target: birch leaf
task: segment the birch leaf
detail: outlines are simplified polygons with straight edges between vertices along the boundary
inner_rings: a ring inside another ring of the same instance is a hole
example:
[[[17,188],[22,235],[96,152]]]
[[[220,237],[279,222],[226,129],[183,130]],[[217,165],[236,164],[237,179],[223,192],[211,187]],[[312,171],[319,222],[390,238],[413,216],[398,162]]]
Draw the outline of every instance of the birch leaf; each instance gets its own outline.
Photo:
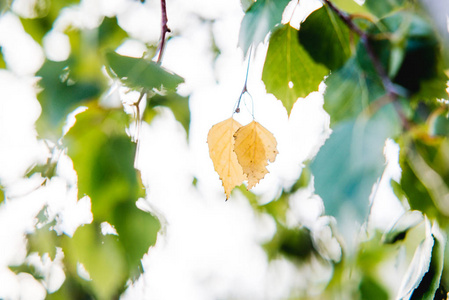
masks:
[[[233,149],[234,147],[234,135],[236,132],[242,125],[236,121],[232,117],[215,125],[211,128],[208,134],[207,142],[209,146],[209,153],[214,165],[215,170],[219,175],[225,189],[226,199],[228,199],[233,188],[242,184],[246,177],[243,172],[242,167],[239,165],[236,154]]]
[[[305,48],[299,42],[297,30],[286,23],[286,25],[278,26],[271,36],[266,58],[263,69],[262,78],[266,88],[267,92],[272,94],[284,104],[289,116],[295,102],[301,97],[305,97],[312,92],[317,90],[325,75],[329,74],[329,70],[323,65],[314,61]]]
[[[237,130],[234,136],[235,140],[234,150],[237,156],[238,161],[248,178],[248,189],[250,189],[256,185],[268,172],[267,168],[268,160],[273,163],[278,152],[276,148],[277,144],[276,140],[271,132],[269,131],[257,122],[253,120],[251,123]]]

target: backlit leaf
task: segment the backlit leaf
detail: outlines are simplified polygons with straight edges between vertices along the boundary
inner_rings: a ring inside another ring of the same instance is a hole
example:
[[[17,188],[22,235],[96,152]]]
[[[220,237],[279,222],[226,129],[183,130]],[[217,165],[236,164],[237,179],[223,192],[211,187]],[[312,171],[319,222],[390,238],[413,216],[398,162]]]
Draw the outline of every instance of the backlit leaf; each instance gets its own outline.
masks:
[[[313,255],[317,253],[313,241],[310,230],[305,227],[297,228],[289,228],[278,222],[276,224],[276,233],[271,240],[263,245],[263,247],[267,254],[269,260],[276,259],[281,254],[287,258],[297,262],[304,262]]]
[[[417,209],[425,213],[430,218],[438,218],[441,222],[445,222],[449,213],[449,188],[448,184],[449,180],[449,159],[447,155],[449,147],[449,142],[446,138],[440,139],[426,140],[417,139],[409,143],[402,153],[404,156],[400,163],[403,170],[403,174],[401,178],[401,188],[408,200],[412,209]]]
[[[386,1],[370,0],[365,0],[364,5],[369,10],[375,15],[378,17],[382,17],[390,13],[395,10],[399,9],[404,3],[407,0],[390,0]]]
[[[410,299],[416,299],[429,300],[438,299],[437,295],[436,293],[440,286],[441,278],[443,270],[446,239],[440,229],[437,222],[432,227],[432,238],[434,239],[434,243],[431,254],[431,259],[430,263],[429,268],[426,273],[422,278],[420,282],[418,287],[414,290],[412,295]]]
[[[234,133],[242,126],[231,117],[230,118],[215,125],[211,128],[208,134],[207,142],[209,146],[209,153],[214,165],[215,170],[219,175],[225,190],[226,198],[227,200],[230,196],[233,187],[241,185],[246,178],[241,167],[238,162],[236,154],[234,151]]]
[[[311,164],[311,170],[315,177],[314,181],[316,193],[321,196],[324,202],[327,214],[331,214],[337,218],[337,223],[342,224],[346,219],[347,209],[351,210],[357,218],[360,225],[367,216],[369,204],[368,200],[373,185],[383,172],[385,159],[383,155],[385,140],[389,137],[394,138],[400,131],[400,126],[398,118],[392,105],[387,105],[370,117],[364,116],[337,124],[333,129],[333,132]]]
[[[258,43],[263,42],[267,34],[274,28],[276,24],[280,23],[282,18],[282,14],[286,6],[291,0],[259,0],[250,6],[244,17],[241,24],[239,36],[239,45],[243,50],[244,54],[248,51],[249,47],[253,44],[257,46]]]
[[[5,64],[4,58],[2,53],[2,49],[0,46],[0,69],[5,69],[6,67],[6,62]]]
[[[448,112],[443,110],[437,114],[434,114],[429,121],[429,134],[433,136],[439,136],[443,137],[445,136],[449,136],[449,123]]]
[[[435,240],[431,232],[431,224],[427,217],[425,217],[425,236],[424,240],[420,243],[416,249],[412,260],[409,266],[407,271],[402,280],[402,282],[398,292],[397,299],[425,299],[420,297],[416,298],[410,298],[415,291],[421,283],[422,279],[429,269],[432,256],[432,250],[434,246]]]
[[[375,280],[372,278],[368,276],[363,276],[363,277],[360,283],[359,287],[361,295],[361,299],[368,300],[384,300],[388,299],[388,294],[384,288]]]
[[[116,235],[103,235],[100,230],[100,226],[98,222],[94,222],[78,229],[72,239],[66,236],[63,237],[63,244],[66,266],[68,270],[84,288],[93,292],[97,299],[112,299],[117,297],[123,289],[124,284],[128,276],[125,255],[125,251]],[[83,265],[92,280],[88,281],[77,275],[79,267],[79,263]]]
[[[245,12],[250,8],[252,4],[254,4],[255,1],[253,0],[241,0],[240,3],[241,1],[242,10]]]
[[[126,133],[125,128],[130,124],[129,116],[121,109],[105,109],[91,103],[88,109],[76,116],[76,123],[68,132],[64,138],[64,143],[67,147],[67,153],[72,158],[75,169],[78,175],[78,187],[80,196],[89,195],[92,201],[92,212],[94,216],[94,223],[85,226],[81,232],[77,231],[73,238],[74,242],[68,242],[63,249],[70,261],[73,273],[70,275],[76,274],[76,262],[81,261],[94,280],[84,284],[94,290],[97,298],[111,299],[121,292],[129,276],[134,277],[141,272],[141,258],[155,242],[161,224],[154,216],[137,208],[135,203],[138,198],[145,195],[138,175],[134,167],[135,145]],[[107,222],[116,228],[118,236],[103,236],[100,231],[100,222]]]
[[[279,28],[275,31],[270,39],[269,47],[263,70],[262,79],[265,84],[267,92],[273,94],[277,99],[281,100],[288,113],[290,113],[294,103],[301,97],[305,97],[310,93],[317,90],[320,83],[329,70],[324,66],[315,62],[298,41],[298,31],[287,24]]]
[[[425,219],[423,215],[420,211],[413,210],[409,211],[406,211],[394,224],[388,231],[383,234],[382,241],[385,243],[391,244],[404,239],[408,231],[417,225]]]
[[[93,104],[85,111],[76,116],[76,122],[64,138],[64,142],[68,150],[68,154],[72,159],[78,176],[79,198],[87,194],[92,198],[92,210],[94,218],[111,222],[107,219],[111,216],[115,205],[121,202],[136,200],[144,195],[138,175],[134,167],[135,145],[127,135],[125,129],[129,124],[129,117],[121,109],[107,110]]]
[[[342,10],[347,13],[352,14],[362,13],[366,13],[366,7],[359,4],[354,0],[333,0],[332,3],[341,10]]]
[[[330,114],[331,123],[336,123],[356,116],[369,106],[370,103],[378,99],[385,94],[385,91],[379,77],[373,76],[362,70],[356,58],[350,58],[342,68],[329,76],[325,82],[327,86],[324,96],[324,109]]]
[[[98,29],[98,42],[101,49],[106,48],[117,48],[123,41],[127,37],[127,33],[118,25],[118,22],[116,17],[111,18],[105,17],[102,22]]]
[[[269,131],[257,122],[253,120],[251,123],[238,129],[234,135],[235,139],[235,143],[234,150],[237,156],[238,161],[248,178],[248,189],[250,189],[256,185],[268,172],[266,168],[268,161],[273,162],[275,159],[278,152],[276,148],[277,144],[276,140],[271,132]]]
[[[64,120],[68,114],[84,102],[99,96],[104,88],[101,78],[97,80],[88,80],[74,76],[71,72],[73,67],[79,63],[74,56],[67,60],[60,62],[55,62],[47,60],[36,74],[40,79],[38,83],[42,90],[38,95],[38,99],[42,108],[42,114],[39,119],[37,125],[40,134],[47,136],[51,134],[58,138],[61,136],[61,128]]]
[[[151,90],[155,89],[158,90],[175,90],[180,83],[184,82],[183,78],[165,69],[155,62],[142,58],[137,58],[120,55],[113,51],[108,51],[106,54],[106,59],[110,68],[117,77],[126,85],[131,88],[145,88]]]
[[[300,42],[316,62],[322,63],[332,70],[340,68],[351,55],[350,44],[350,33],[346,24],[326,5],[315,11],[302,23],[299,32],[299,38]]]

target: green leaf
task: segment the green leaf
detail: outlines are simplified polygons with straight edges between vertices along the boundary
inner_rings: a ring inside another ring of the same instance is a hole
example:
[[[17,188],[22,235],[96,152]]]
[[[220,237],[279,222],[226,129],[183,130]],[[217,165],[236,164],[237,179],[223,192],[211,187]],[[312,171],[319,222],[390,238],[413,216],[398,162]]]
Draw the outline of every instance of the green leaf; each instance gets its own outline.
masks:
[[[396,186],[396,189],[400,189],[399,193],[400,192],[404,194],[408,200],[411,208],[412,209],[421,211],[431,218],[435,218],[438,214],[438,210],[435,205],[429,192],[426,187],[417,175],[417,174],[413,169],[410,164],[409,159],[404,159],[401,163],[402,174],[401,179],[400,186]],[[398,193],[396,190],[396,194]]]
[[[6,10],[7,9],[9,8],[10,3],[7,1],[2,0],[1,2],[0,0],[0,15],[2,15]]]
[[[344,65],[344,64],[351,55],[350,42],[350,33],[346,24],[326,5],[325,5],[308,16],[306,20],[301,25],[299,32],[299,40],[309,54],[316,62],[321,63],[331,70],[335,70]]]
[[[276,199],[264,205],[259,207],[261,209],[268,214],[272,216],[275,221],[285,224],[286,223],[286,219],[287,211],[288,211],[290,207],[289,202],[289,196],[290,194],[284,191],[282,191],[281,195]]]
[[[382,240],[384,243],[391,244],[404,240],[405,237],[408,231],[413,228],[424,220],[423,214],[419,211],[407,211],[402,215],[388,231],[383,234]]]
[[[447,224],[447,216],[449,216],[449,209],[447,197],[449,193],[449,159],[447,156],[449,149],[449,140],[446,138],[436,138],[432,140],[421,139],[418,135],[418,138],[410,143],[402,154],[401,166],[403,173],[401,180],[401,187],[404,193],[407,197],[412,208],[421,210],[431,218],[437,218],[441,224]]]
[[[83,287],[83,283],[86,287],[85,281],[83,280],[77,275],[76,277],[68,276],[59,290],[46,296],[46,300],[64,300],[93,299],[92,293],[91,289],[90,292],[87,288]]]
[[[176,93],[171,92],[164,95],[157,94],[147,100],[147,108],[144,113],[145,113],[144,120],[150,123],[152,119],[158,112],[153,109],[160,106],[168,107],[173,113],[177,121],[181,123],[184,128],[186,132],[188,138],[190,123],[190,118],[189,97],[184,97]]]
[[[239,36],[239,45],[245,54],[247,52],[251,45],[257,46],[257,44],[263,42],[266,36],[275,26],[281,22],[283,12],[290,0],[259,0],[250,6],[244,17],[241,24]]]
[[[398,292],[397,299],[434,299],[435,293],[439,286],[440,278],[442,269],[443,251],[440,243],[445,244],[444,237],[443,239],[437,225],[435,225],[431,229],[431,223],[426,216],[424,220],[425,231],[423,240],[418,239],[419,243],[414,252],[413,257],[404,276]],[[434,253],[436,257],[433,257]],[[432,265],[432,260],[434,261]]]
[[[77,107],[87,100],[95,98],[99,96],[104,88],[102,80],[85,80],[82,78],[78,79],[71,76],[71,67],[77,64],[73,57],[68,60],[60,62],[54,62],[47,60],[41,68],[35,75],[41,78],[38,85],[42,88],[42,92],[38,95],[38,99],[42,107],[42,113],[38,121],[38,129],[41,136],[47,137],[47,135],[58,139],[61,135],[61,127],[68,113],[72,111]]]
[[[438,98],[443,98],[447,96],[446,85],[448,78],[444,71],[442,55],[439,43],[434,30],[428,21],[415,14],[400,11],[382,19],[376,24],[372,25],[367,31],[373,36],[383,34],[390,37],[387,39],[374,39],[370,40],[370,44],[374,53],[378,58],[382,66],[391,77],[393,83],[401,86],[407,91],[412,101],[417,102],[425,100],[431,103]],[[359,43],[357,50],[357,57],[359,65],[363,70],[372,76],[377,76],[377,70],[373,65],[371,59],[366,50],[365,46]]]
[[[123,291],[127,277],[126,256],[125,249],[121,246],[117,237],[113,235],[108,235],[104,236],[100,231],[100,226],[98,222],[93,222],[92,224],[86,225],[78,229],[72,239],[64,235],[63,248],[65,256],[65,265],[73,278],[74,276],[83,289],[94,295],[96,299],[110,299],[117,298],[119,294]],[[79,262],[83,265],[89,274],[92,280],[88,281],[78,276],[78,266]]]
[[[6,69],[6,63],[5,63],[2,51],[2,47],[0,45],[0,69]]]
[[[69,0],[59,1],[43,0],[34,1],[34,16],[31,18],[19,18],[23,26],[25,31],[37,42],[42,45],[42,40],[46,33],[52,30],[53,24],[60,13],[64,8],[79,3],[79,0]]]
[[[27,235],[28,245],[28,253],[36,252],[42,257],[43,253],[48,253],[49,257],[54,260],[56,253],[56,245],[57,237],[56,233],[52,228],[55,223],[54,221],[38,229],[33,233]]]
[[[90,196],[92,203],[92,212],[94,216],[94,223],[79,233],[80,228],[76,231],[73,241],[68,242],[63,250],[71,253],[69,259],[72,266],[72,276],[77,261],[82,262],[90,274],[93,280],[84,284],[85,288],[94,292],[97,298],[109,299],[122,291],[128,277],[136,277],[141,271],[141,258],[155,242],[160,226],[159,221],[152,215],[142,211],[136,207],[135,201],[143,195],[144,191],[137,173],[134,167],[135,145],[126,134],[125,129],[129,124],[129,117],[120,109],[107,110],[92,104],[86,111],[76,115],[76,122],[64,138],[64,142],[73,161],[74,167],[78,175],[78,187],[80,197],[86,194]],[[117,229],[118,236],[104,236],[98,231],[101,222],[107,222]]]
[[[429,124],[429,134],[433,136],[449,137],[449,119],[446,110],[435,115],[430,119]]]
[[[380,18],[392,12],[393,11],[401,8],[406,0],[387,0],[383,1],[375,0],[365,0],[364,5],[370,11],[375,15]]]
[[[109,67],[116,76],[126,85],[131,88],[138,89],[144,88],[150,90],[162,90],[162,89],[174,91],[180,83],[184,82],[183,78],[165,69],[155,62],[142,58],[137,58],[120,55],[113,51],[106,51],[106,59]]]
[[[421,281],[419,285],[414,291],[410,299],[416,299],[431,300],[436,299],[436,293],[440,285],[444,262],[444,254],[445,250],[446,240],[436,224],[434,224],[432,230],[432,237],[434,240],[434,244],[432,250],[430,263],[429,268],[424,276]]]
[[[415,15],[411,15],[407,13],[399,13],[385,19],[382,23],[392,32],[396,32],[400,30],[401,23],[410,22],[409,28],[406,33],[405,54],[401,67],[392,81],[403,86],[413,93],[418,92],[422,87],[423,82],[435,79],[439,81],[440,86],[439,92],[435,97],[445,95],[446,83],[448,79],[443,72],[443,67],[439,65],[442,60],[438,41],[431,25],[426,20]],[[432,92],[430,98],[436,92]]]
[[[129,201],[117,205],[114,209],[112,217],[113,217],[113,223],[118,233],[118,238],[125,251],[129,275],[134,279],[143,272],[141,265],[141,260],[144,254],[148,251],[149,247],[156,244],[157,234],[161,227],[160,223],[157,218],[137,208],[135,202]]]
[[[96,220],[109,221],[115,206],[123,202],[134,201],[143,195],[143,189],[134,166],[135,145],[126,134],[125,129],[129,123],[129,117],[121,109],[107,110],[91,104],[88,109],[76,116],[76,122],[64,138],[64,143],[67,147],[69,155],[73,161],[75,169],[78,175],[78,186],[80,198],[86,194],[90,196],[92,201],[92,211]]]
[[[5,199],[5,197],[4,193],[3,188],[0,184],[0,205]]]
[[[277,222],[277,230],[272,240],[262,246],[267,253],[269,259],[274,259],[280,254],[296,261],[303,261],[310,257],[314,253],[316,253],[310,232],[306,227],[296,228],[288,228]]]
[[[255,0],[242,0],[240,1],[241,3],[242,9],[245,13],[255,2]]]
[[[37,19],[21,18],[20,20],[25,31],[38,43],[42,45],[42,42],[43,38],[47,32],[49,32],[52,28],[51,24],[48,17],[44,18],[35,18]]]
[[[324,109],[329,113],[332,125],[347,119],[354,118],[364,110],[368,108],[369,104],[384,95],[385,91],[379,77],[371,75],[363,71],[358,63],[356,58],[351,58],[342,68],[329,76],[325,81],[327,87],[324,96]]]
[[[320,83],[328,72],[328,69],[314,61],[305,50],[298,41],[298,31],[287,24],[280,27],[275,31],[270,39],[268,51],[263,70],[262,79],[264,82],[268,93],[272,93],[277,98],[281,100],[289,115],[294,104],[298,98],[307,96],[310,93],[317,90]]]
[[[388,294],[385,289],[382,285],[372,278],[368,276],[363,276],[359,286],[359,288],[361,295],[361,299],[368,300],[373,299],[371,300],[376,300],[389,299]]]
[[[41,174],[41,176],[48,179],[54,177],[56,174],[57,161],[52,160],[51,156],[50,158],[48,158],[45,164],[36,164],[31,170],[27,172],[26,176],[29,177],[33,176],[35,174]]]
[[[356,1],[352,0],[332,0],[332,2],[336,7],[345,12],[350,14],[354,14],[367,13],[366,8],[365,6],[359,5]]]
[[[311,170],[315,177],[315,189],[317,194],[321,196],[324,202],[327,214],[331,214],[337,218],[337,223],[341,224],[347,220],[346,208],[351,208],[360,224],[366,219],[368,211],[368,200],[373,185],[383,172],[385,160],[383,154],[383,150],[386,138],[396,136],[400,131],[400,125],[394,109],[391,105],[386,105],[373,116],[360,115],[358,119],[352,119],[338,124],[333,128],[333,132],[311,164]]]
[[[100,49],[105,48],[110,48],[108,49],[114,48],[114,49],[118,47],[128,35],[119,25],[116,17],[111,18],[105,17],[102,22],[98,29],[98,41]]]

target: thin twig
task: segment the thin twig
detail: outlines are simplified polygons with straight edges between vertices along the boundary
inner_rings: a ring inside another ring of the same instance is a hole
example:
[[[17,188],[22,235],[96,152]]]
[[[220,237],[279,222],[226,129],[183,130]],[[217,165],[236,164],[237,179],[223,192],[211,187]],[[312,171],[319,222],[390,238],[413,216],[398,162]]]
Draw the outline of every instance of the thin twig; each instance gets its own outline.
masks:
[[[240,111],[240,105],[242,97],[245,93],[247,93],[249,94],[247,86],[247,84],[249,72],[250,63],[252,51],[252,47],[251,45],[250,50],[248,57],[248,61],[246,73],[244,85],[239,97],[236,107],[233,113],[239,113]]]
[[[167,16],[166,5],[166,0],[161,0],[161,35],[160,42],[158,48],[158,54],[157,63],[160,64],[163,56],[164,49],[166,37],[167,33],[171,32],[167,25],[168,20]],[[140,114],[140,104],[143,98],[149,91],[145,88],[143,88],[140,94],[138,100],[134,104],[136,111],[136,131],[134,141],[137,145],[136,149],[135,162],[135,167],[138,167],[138,160],[140,145],[140,138],[139,140],[141,123],[142,122]]]
[[[166,36],[167,33],[171,32],[167,25],[168,20],[167,15],[166,6],[166,2],[165,0],[161,0],[161,11],[162,15],[161,22],[161,38],[160,43],[158,49],[159,52],[157,61],[160,65],[161,62],[164,49]]]

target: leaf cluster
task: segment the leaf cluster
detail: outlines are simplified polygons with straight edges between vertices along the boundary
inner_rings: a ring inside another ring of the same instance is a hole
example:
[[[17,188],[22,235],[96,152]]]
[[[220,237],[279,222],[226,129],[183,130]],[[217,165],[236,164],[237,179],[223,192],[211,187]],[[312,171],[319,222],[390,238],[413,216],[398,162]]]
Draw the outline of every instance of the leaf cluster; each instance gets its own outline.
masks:
[[[31,177],[38,175],[44,178],[43,184],[36,189],[44,188],[53,179],[60,176],[60,157],[68,155],[77,174],[77,181],[70,188],[78,190],[77,198],[90,201],[93,221],[78,228],[73,235],[61,233],[54,228],[64,217],[51,211],[46,205],[36,218],[39,220],[34,231],[28,234],[28,254],[37,253],[42,257],[47,254],[54,261],[57,249],[62,250],[65,275],[65,281],[59,289],[47,295],[47,299],[117,299],[129,282],[137,279],[143,271],[141,264],[142,257],[156,241],[161,225],[157,217],[137,207],[136,201],[145,195],[145,189],[141,182],[140,174],[134,167],[137,144],[131,140],[126,128],[142,120],[126,113],[121,105],[107,103],[111,97],[111,86],[115,85],[127,90],[147,91],[147,106],[143,115],[144,120],[149,123],[160,111],[159,106],[171,109],[188,134],[190,123],[189,96],[177,94],[177,87],[185,80],[147,57],[138,58],[119,55],[114,50],[129,38],[128,33],[121,28],[116,17],[103,17],[96,28],[79,28],[72,24],[59,32],[68,38],[70,45],[70,54],[66,60],[54,61],[47,58],[35,75],[39,92],[37,97],[42,108],[42,113],[36,125],[39,138],[49,149],[49,158],[45,164],[32,166],[26,176]],[[79,5],[81,1],[35,1],[34,13],[20,19],[25,31],[39,44],[43,47],[46,35],[59,29],[56,25],[63,12]],[[16,272],[27,272],[41,280],[42,275],[25,263],[21,266],[11,267]],[[0,186],[0,203],[8,196],[7,187]],[[102,231],[104,226],[114,228],[116,235]],[[8,65],[0,54],[0,67],[8,69]],[[80,275],[80,268],[85,268],[90,279]],[[2,13],[10,10],[10,3],[1,7]],[[76,125],[69,124],[76,113]],[[156,45],[147,45],[149,54]]]
[[[445,290],[443,250],[446,240],[437,227],[447,228],[447,199],[449,185],[447,152],[448,124],[448,109],[447,100],[448,65],[446,61],[448,33],[439,31],[430,11],[412,1],[401,0],[387,1],[367,1],[361,6],[351,1],[323,1],[324,5],[311,13],[301,24],[281,24],[279,18],[259,12],[259,21],[253,16],[261,7],[253,4],[246,12],[255,22],[274,25],[265,34],[269,44],[262,75],[266,90],[280,100],[290,115],[296,101],[317,90],[324,80],[324,109],[330,115],[332,134],[308,166],[313,174],[315,192],[322,197],[327,213],[335,217],[338,225],[347,224],[348,214],[355,216],[354,223],[367,224],[370,216],[370,201],[376,197],[376,183],[385,173],[384,147],[386,139],[393,139],[400,147],[399,161],[402,171],[400,182],[390,182],[398,198],[427,219],[425,239],[429,245],[426,249],[411,247],[416,258],[409,264],[415,267],[424,256],[426,262],[415,281],[403,284],[409,288],[399,298],[407,296],[416,299],[431,299]],[[388,247],[377,235],[358,245],[363,249],[368,244],[376,258],[368,268],[365,262],[351,257],[336,265],[328,291],[343,293],[347,268],[356,268],[362,272],[358,286],[358,293],[362,299],[385,299],[393,297],[377,274],[369,269],[378,268],[379,261],[389,260]],[[394,238],[389,237],[390,243],[401,243],[415,223]],[[263,38],[247,39],[247,43],[260,43]],[[243,20],[241,30],[252,31]],[[417,271],[409,269],[407,275]]]

